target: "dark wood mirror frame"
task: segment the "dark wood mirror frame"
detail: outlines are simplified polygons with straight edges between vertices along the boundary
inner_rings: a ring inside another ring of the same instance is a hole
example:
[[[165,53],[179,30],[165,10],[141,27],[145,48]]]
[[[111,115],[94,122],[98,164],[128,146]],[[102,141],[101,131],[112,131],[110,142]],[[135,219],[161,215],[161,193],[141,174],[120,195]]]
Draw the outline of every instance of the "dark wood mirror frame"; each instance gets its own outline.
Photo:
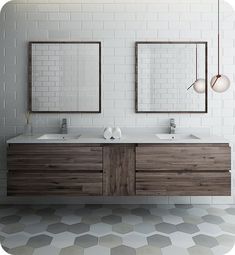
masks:
[[[135,107],[136,113],[157,113],[161,114],[172,113],[199,113],[208,113],[208,42],[202,41],[139,41],[135,43]],[[142,44],[200,44],[205,46],[205,79],[206,83],[205,100],[205,110],[203,111],[139,111],[138,108],[138,46]]]
[[[31,113],[38,113],[36,114],[45,113],[95,113],[101,113],[102,103],[102,99],[101,101],[102,95],[102,65],[101,61],[102,57],[101,42],[99,41],[30,41],[28,44],[28,111]],[[32,45],[34,44],[98,44],[99,46],[99,109],[96,111],[33,111],[32,108]]]

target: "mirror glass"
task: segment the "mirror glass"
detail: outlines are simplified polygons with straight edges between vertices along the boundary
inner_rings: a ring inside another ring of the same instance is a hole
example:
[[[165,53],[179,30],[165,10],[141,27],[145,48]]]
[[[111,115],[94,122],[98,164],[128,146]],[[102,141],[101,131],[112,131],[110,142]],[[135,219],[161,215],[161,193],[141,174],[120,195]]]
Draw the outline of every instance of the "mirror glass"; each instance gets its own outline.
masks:
[[[203,113],[207,112],[207,42],[202,42],[136,42],[136,111],[139,112],[149,113],[153,112],[162,113]],[[193,87],[189,88],[198,78],[201,82],[204,89],[200,94]]]
[[[31,42],[29,46],[29,107],[32,112],[84,112],[99,113],[101,110],[101,60],[100,62],[101,44],[98,42]]]

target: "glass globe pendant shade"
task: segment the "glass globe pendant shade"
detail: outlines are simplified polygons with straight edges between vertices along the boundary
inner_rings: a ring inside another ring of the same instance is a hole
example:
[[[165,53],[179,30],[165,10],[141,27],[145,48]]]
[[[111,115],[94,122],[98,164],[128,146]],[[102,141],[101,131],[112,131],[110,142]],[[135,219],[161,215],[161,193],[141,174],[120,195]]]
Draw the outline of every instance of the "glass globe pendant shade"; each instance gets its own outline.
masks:
[[[205,93],[206,87],[206,83],[204,79],[197,79],[194,84],[193,87],[196,92],[200,94]]]
[[[229,89],[230,85],[230,81],[228,77],[224,75],[217,75],[213,77],[210,84],[211,84],[211,87],[215,92],[222,93]]]

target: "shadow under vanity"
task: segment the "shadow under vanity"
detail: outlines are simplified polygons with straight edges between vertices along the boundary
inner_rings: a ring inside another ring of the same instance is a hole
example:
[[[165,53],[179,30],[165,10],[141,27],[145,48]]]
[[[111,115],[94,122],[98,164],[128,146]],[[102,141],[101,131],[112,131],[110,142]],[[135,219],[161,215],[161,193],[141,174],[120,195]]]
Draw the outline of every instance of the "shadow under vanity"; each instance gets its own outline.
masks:
[[[218,137],[187,134],[159,134],[152,133],[135,135],[134,132],[117,140],[105,140],[100,134],[94,135],[84,134],[33,134],[14,138],[8,141],[7,155],[8,167],[8,185],[7,190],[8,196],[157,196],[231,196],[231,148],[227,141]],[[30,43],[29,58],[29,110],[34,113],[76,112],[85,113],[101,113],[101,44],[96,42],[79,43],[39,42]],[[155,43],[137,42],[136,47],[136,113],[207,113],[207,42],[175,42]],[[198,93],[189,87],[199,77],[204,83],[202,92]],[[175,123],[171,120],[171,133],[175,130]],[[68,128],[63,121],[63,133]]]

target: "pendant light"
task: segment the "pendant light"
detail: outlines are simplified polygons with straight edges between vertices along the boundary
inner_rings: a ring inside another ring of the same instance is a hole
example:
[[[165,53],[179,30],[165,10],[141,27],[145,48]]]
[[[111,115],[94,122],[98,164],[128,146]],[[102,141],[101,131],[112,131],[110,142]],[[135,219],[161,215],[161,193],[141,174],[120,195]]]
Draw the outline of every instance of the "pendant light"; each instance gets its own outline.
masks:
[[[220,93],[224,92],[229,89],[230,85],[230,81],[228,77],[224,75],[220,74],[220,0],[218,0],[218,74],[212,78],[211,83],[211,88],[216,92]]]
[[[205,93],[205,88],[206,88],[205,84],[205,80],[203,79],[198,79],[198,48],[196,43],[196,79],[194,83],[186,90],[189,90],[192,86],[196,92],[200,94]]]

